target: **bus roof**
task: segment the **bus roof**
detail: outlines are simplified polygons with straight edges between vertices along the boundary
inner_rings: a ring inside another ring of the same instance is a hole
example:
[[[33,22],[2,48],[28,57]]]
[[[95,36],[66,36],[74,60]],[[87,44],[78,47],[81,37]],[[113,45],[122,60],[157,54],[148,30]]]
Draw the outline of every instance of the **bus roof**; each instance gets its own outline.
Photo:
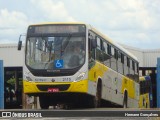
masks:
[[[74,24],[72,25],[77,24],[83,24],[87,26],[88,25],[82,22],[43,22],[45,23],[33,24],[30,25],[45,25],[58,24]]]
[[[138,60],[136,56],[135,56],[124,48],[120,45],[111,39],[107,36],[103,34],[96,29],[91,26],[90,25],[90,29],[101,36],[101,37],[105,39],[113,45],[115,46],[123,52],[125,53],[138,62]]]
[[[83,24],[87,26],[87,28],[93,31],[98,34],[103,38],[105,39],[110,43],[115,46],[123,52],[128,55],[133,59],[137,61],[138,62],[137,56],[136,58],[133,54],[132,54],[129,52],[124,48],[120,45],[112,40],[107,36],[103,34],[96,29],[90,25],[82,22],[43,22],[45,23],[34,24],[30,25],[30,26],[34,25],[32,26],[37,25],[44,25],[59,24],[74,24],[72,25],[77,24]]]

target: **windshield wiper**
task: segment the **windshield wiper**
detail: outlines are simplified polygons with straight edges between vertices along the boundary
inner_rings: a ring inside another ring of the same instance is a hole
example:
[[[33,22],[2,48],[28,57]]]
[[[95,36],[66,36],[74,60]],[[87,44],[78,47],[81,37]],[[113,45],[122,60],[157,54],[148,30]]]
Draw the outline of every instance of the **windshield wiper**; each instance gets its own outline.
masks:
[[[72,34],[69,34],[69,35],[66,39],[65,41],[67,42],[65,46],[64,44],[64,46],[61,50],[61,55],[62,57],[62,52],[64,52],[68,45],[69,45],[71,37],[72,37]]]

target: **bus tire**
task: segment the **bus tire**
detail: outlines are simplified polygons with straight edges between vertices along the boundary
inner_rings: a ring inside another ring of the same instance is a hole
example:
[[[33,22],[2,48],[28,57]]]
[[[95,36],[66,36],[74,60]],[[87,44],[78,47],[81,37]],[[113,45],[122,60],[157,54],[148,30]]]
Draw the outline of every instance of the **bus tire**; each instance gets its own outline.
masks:
[[[127,102],[128,104],[128,98],[126,90],[125,92],[123,102],[123,108],[127,108],[128,107]]]
[[[96,91],[96,95],[91,98],[91,107],[96,108],[101,106],[101,90],[102,92],[101,87],[101,82],[98,82]]]
[[[145,107],[148,108],[148,105],[147,102]]]
[[[48,109],[49,107],[49,103],[45,100],[48,100],[43,96],[39,96],[39,101],[41,109]]]

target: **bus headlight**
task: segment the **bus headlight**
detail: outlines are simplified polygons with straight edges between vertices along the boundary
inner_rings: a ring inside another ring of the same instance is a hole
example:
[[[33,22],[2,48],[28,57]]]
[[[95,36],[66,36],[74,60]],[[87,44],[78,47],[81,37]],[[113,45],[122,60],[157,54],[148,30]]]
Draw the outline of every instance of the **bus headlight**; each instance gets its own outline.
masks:
[[[29,81],[34,81],[28,76],[25,78]]]
[[[24,75],[24,79],[28,81],[33,81],[29,75],[29,72],[25,72]]]
[[[75,81],[75,82],[78,81],[82,80],[84,78],[85,74],[84,72],[80,74],[79,74]]]

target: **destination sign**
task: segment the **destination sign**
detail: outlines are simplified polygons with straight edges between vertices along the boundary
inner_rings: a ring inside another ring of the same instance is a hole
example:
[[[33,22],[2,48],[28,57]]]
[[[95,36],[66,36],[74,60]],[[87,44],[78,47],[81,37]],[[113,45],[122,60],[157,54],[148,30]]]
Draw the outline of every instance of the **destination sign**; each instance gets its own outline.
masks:
[[[53,33],[74,33],[85,32],[85,25],[40,25],[38,26],[30,26],[28,30],[28,33],[33,33],[31,34],[35,33],[39,33],[41,34],[50,33],[48,34]]]

